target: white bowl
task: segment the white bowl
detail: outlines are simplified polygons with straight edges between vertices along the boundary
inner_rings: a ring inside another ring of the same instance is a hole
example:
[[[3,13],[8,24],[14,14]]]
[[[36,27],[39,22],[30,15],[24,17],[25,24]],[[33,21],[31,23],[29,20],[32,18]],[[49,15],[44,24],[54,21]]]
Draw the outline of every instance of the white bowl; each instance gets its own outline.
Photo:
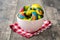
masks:
[[[30,21],[26,20],[23,20],[17,17],[17,21],[19,25],[24,31],[28,32],[32,32],[36,31],[42,26],[43,22],[43,18],[39,20]]]

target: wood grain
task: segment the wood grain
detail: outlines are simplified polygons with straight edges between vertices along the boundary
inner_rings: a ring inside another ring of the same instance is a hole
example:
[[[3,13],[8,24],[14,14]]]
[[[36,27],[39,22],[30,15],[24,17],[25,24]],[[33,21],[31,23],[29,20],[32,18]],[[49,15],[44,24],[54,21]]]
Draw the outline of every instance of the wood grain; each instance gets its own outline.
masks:
[[[56,36],[57,30],[56,31],[57,25],[57,18],[56,20],[57,15],[56,17],[57,9],[53,7],[46,7],[46,14],[48,18],[52,23],[53,24],[50,30],[51,32],[51,38],[52,40],[56,40]]]
[[[11,31],[9,27],[9,25],[13,23],[14,16],[16,7],[17,0],[0,0],[0,40],[9,40]]]

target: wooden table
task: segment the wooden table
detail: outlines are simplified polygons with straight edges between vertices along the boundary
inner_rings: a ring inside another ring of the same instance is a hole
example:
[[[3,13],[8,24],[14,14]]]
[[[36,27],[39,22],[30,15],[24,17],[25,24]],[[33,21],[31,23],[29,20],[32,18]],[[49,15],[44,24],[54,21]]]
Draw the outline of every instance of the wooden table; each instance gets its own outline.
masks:
[[[60,16],[60,12],[59,14],[60,10],[60,9],[59,5],[60,7],[59,0],[42,0],[44,1],[38,0],[39,1],[35,0],[7,0],[5,1],[1,1],[0,3],[3,3],[3,5],[1,5],[0,12],[1,10],[0,14],[1,12],[0,17],[0,40],[60,40],[60,17],[59,19]],[[29,39],[28,39],[24,37],[22,37],[14,32],[9,28],[9,24],[11,24],[15,22],[16,22],[16,17],[15,16],[17,13],[20,7],[22,7],[22,6],[34,3],[41,3],[39,2],[43,2],[44,7],[45,11],[44,18],[51,21],[52,23],[52,24],[51,28],[48,29],[38,35],[35,36]],[[32,2],[33,1],[35,2]]]

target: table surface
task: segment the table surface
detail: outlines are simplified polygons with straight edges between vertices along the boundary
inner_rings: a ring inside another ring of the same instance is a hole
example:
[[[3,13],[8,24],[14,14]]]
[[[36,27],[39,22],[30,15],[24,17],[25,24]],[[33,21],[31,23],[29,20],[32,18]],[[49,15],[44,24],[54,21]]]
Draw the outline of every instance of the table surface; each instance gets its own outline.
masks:
[[[60,17],[59,19],[60,15],[60,0],[37,0],[39,1],[35,0],[0,0],[0,40],[60,40]],[[52,23],[52,24],[51,28],[48,29],[38,35],[31,37],[33,38],[28,39],[24,37],[22,37],[16,33],[12,31],[9,27],[9,25],[15,22],[16,22],[16,18],[15,17],[20,7],[25,6],[23,5],[28,5],[29,3],[29,5],[34,3],[39,3],[39,4],[43,3],[44,6],[43,6],[45,10],[44,18],[51,21]]]

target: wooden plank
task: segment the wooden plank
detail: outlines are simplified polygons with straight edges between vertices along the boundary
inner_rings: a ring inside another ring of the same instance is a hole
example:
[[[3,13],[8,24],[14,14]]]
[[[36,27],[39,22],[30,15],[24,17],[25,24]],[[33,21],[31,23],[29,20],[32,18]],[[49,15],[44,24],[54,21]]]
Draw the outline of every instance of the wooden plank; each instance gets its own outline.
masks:
[[[50,19],[53,24],[51,30],[52,35],[51,33],[52,40],[60,40],[60,29],[59,25],[60,27],[58,19],[59,20],[60,19],[58,15],[59,15],[59,14],[56,8],[52,7],[46,7],[46,13],[49,19],[49,21]],[[47,13],[47,11],[48,11],[48,12]],[[52,12],[52,13],[51,14],[51,12]]]
[[[16,7],[17,0],[0,0],[0,40],[9,40],[11,31],[9,27],[9,25],[13,23],[14,16]]]

